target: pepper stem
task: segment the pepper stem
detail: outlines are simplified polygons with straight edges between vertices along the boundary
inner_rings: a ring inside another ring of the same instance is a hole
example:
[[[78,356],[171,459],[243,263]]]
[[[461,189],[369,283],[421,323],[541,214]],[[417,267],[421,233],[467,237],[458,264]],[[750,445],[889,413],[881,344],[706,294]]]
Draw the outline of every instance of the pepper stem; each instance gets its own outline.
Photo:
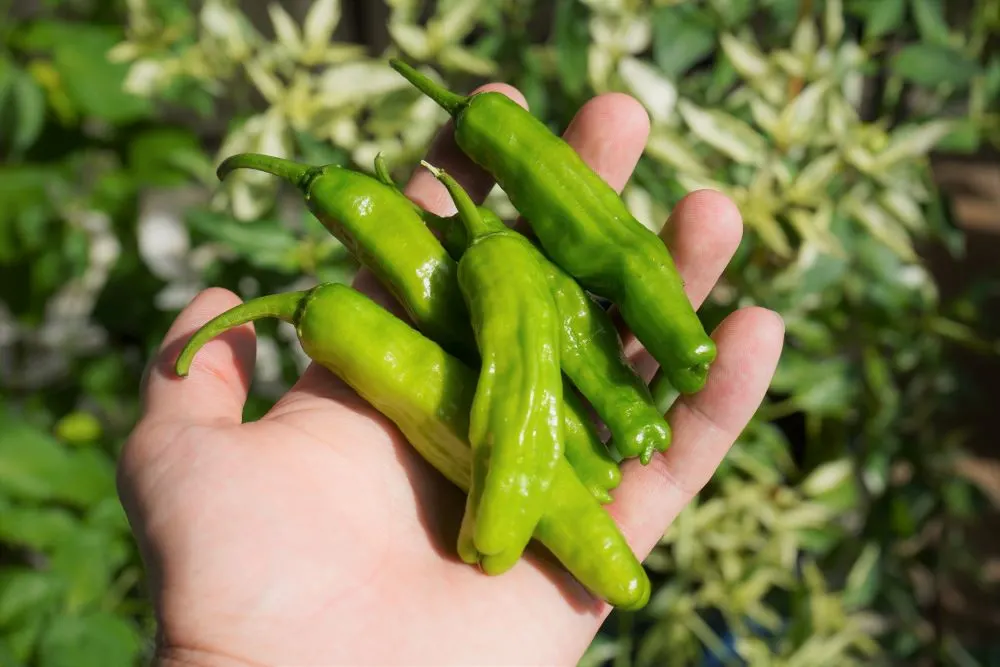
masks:
[[[243,168],[259,170],[277,176],[301,190],[306,191],[314,175],[318,172],[317,168],[282,158],[254,153],[241,153],[226,158],[217,169],[217,176],[220,181],[224,180],[232,171]]]
[[[485,222],[480,214],[479,210],[468,194],[457,181],[442,169],[435,167],[422,159],[421,164],[431,172],[447,189],[456,207],[460,219],[467,233],[467,246],[472,244],[476,239],[497,231]]]
[[[468,104],[469,98],[450,91],[406,63],[397,58],[393,58],[389,60],[390,66],[399,73],[418,89],[433,100],[454,117]]]
[[[253,299],[237,306],[217,316],[205,324],[190,338],[181,351],[175,363],[175,372],[182,377],[187,376],[193,359],[202,346],[218,335],[237,326],[266,317],[272,317],[294,324],[299,316],[301,307],[311,290],[304,290],[264,296]]]
[[[384,158],[381,152],[379,152],[374,159],[374,172],[377,179],[384,184],[397,190],[399,190],[392,178]]]

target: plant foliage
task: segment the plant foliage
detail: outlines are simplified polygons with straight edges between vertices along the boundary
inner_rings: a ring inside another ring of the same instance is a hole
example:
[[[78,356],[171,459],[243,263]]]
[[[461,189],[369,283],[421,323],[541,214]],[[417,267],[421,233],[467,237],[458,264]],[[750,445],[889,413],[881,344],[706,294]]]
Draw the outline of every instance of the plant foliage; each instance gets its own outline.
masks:
[[[219,186],[213,168],[221,157],[246,150],[368,170],[381,151],[400,179],[421,156],[446,115],[388,68],[384,56],[401,53],[458,90],[499,79],[519,87],[534,113],[559,132],[584,100],[601,92],[624,91],[641,101],[652,119],[648,147],[623,195],[638,219],[657,230],[683,194],[705,186],[726,193],[741,207],[747,229],[739,252],[701,313],[710,326],[739,306],[758,303],[780,312],[787,326],[786,349],[768,399],[708,487],[676,520],[647,562],[657,588],[647,610],[611,616],[581,665],[699,664],[840,665],[936,659],[944,664],[973,665],[975,651],[928,616],[942,581],[977,574],[962,535],[983,505],[979,492],[956,470],[964,434],[946,425],[957,406],[975,399],[974,387],[957,376],[950,355],[955,346],[995,355],[996,345],[980,336],[979,292],[945,303],[922,258],[924,248],[941,246],[960,256],[964,243],[929,175],[929,152],[1000,148],[1000,1],[946,3],[939,0],[702,0],[695,2],[636,0],[389,0],[384,54],[347,38],[340,0],[315,0],[300,17],[274,2],[262,13],[232,2],[47,0],[24,18],[0,26],[0,146],[7,156],[0,178],[0,665],[139,665],[149,654],[153,628],[140,563],[114,490],[113,461],[138,412],[136,390],[142,370],[177,310],[207,284],[225,285],[245,298],[328,280],[349,281],[357,265],[276,179],[241,171]],[[306,361],[286,326],[259,326],[259,359],[246,417],[255,418],[294,380]],[[486,202],[507,217],[516,213],[498,188]]]

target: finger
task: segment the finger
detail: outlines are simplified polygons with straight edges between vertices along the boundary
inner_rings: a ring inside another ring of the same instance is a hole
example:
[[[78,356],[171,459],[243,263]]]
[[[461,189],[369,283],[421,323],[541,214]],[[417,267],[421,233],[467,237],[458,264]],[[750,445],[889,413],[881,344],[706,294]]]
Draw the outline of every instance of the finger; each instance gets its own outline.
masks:
[[[727,452],[762,402],[776,368],[783,344],[784,326],[779,316],[772,311],[757,307],[750,307],[731,314],[713,333],[719,352],[704,389],[696,394],[680,398],[667,415],[674,432],[673,445],[665,452],[656,454],[646,467],[634,459],[623,463],[623,481],[613,493],[616,500],[608,507],[636,552],[642,559],[648,554],[677,515],[709,480]]]
[[[176,375],[173,365],[181,349],[195,331],[212,318],[241,303],[240,299],[230,291],[219,288],[209,288],[199,293],[177,317],[169,329],[159,350],[147,369],[142,391],[143,407],[142,422],[171,423],[177,426],[196,424],[239,424],[251,382],[256,357],[256,340],[252,323],[236,327],[217,336],[203,346],[193,360],[188,376],[183,378]]]
[[[444,169],[465,189],[476,203],[481,203],[495,185],[495,181],[491,175],[472,161],[458,146],[454,137],[454,124],[450,119],[440,130],[427,154],[426,161],[436,167]],[[445,187],[421,164],[414,172],[404,190],[406,195],[427,211],[440,215],[452,215],[456,210],[454,204]],[[498,92],[505,95],[524,108],[528,108],[526,99],[517,89],[509,85],[500,83],[490,83],[474,90],[473,94],[481,92]]]
[[[740,244],[743,232],[742,217],[736,205],[726,196],[712,190],[700,190],[688,194],[676,206],[660,234],[670,251],[685,287],[685,292],[696,311],[700,307],[721,276]],[[658,366],[622,321],[616,305],[611,312],[619,326],[625,353],[647,383],[651,380]]]
[[[572,146],[587,165],[599,175],[615,190],[620,193],[629,179],[645,148],[650,129],[649,117],[643,106],[631,96],[621,93],[606,93],[593,98],[581,107],[563,134],[564,140]]]

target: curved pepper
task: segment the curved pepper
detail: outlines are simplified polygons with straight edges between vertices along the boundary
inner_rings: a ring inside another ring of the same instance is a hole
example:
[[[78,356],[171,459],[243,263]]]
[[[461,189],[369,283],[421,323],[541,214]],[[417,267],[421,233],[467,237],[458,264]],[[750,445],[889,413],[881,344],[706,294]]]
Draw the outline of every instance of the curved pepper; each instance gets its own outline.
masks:
[[[501,93],[483,92],[465,97],[445,89],[404,62],[392,58],[390,65],[413,85],[452,115],[455,140],[460,149],[494,178],[529,224],[550,258],[588,290],[617,304],[630,329],[669,376],[671,383],[682,393],[695,393],[704,386],[710,364],[716,359],[716,346],[705,331],[683,289],[683,284],[664,242],[634,218],[616,192],[590,168],[567,142],[553,133],[532,114]]]
[[[234,170],[244,168],[259,170],[279,177],[294,186],[303,194],[309,209],[332,234],[362,263],[369,268],[401,305],[420,330],[465,360],[476,353],[469,318],[462,301],[457,282],[457,265],[412,207],[412,202],[371,176],[335,165],[312,167],[284,159],[260,154],[245,153],[231,156],[222,162],[216,173],[220,181]]]
[[[485,556],[494,557],[494,567],[512,567],[520,557],[543,511],[556,465],[562,456],[561,412],[563,385],[559,362],[559,319],[545,276],[524,238],[505,227],[501,230],[486,228],[471,198],[450,175],[424,162],[425,166],[447,187],[467,232],[468,244],[459,264],[458,281],[469,310],[482,364],[470,422],[470,441],[473,452],[473,472],[468,501],[459,536],[459,556],[468,562],[479,562]]]
[[[539,262],[544,267],[562,323],[561,330],[560,362],[563,372],[590,403],[609,429],[618,452],[625,458],[638,457],[643,464],[647,464],[655,451],[666,451],[671,441],[671,430],[652,397],[650,390],[624,356],[621,340],[610,316],[574,279],[553,263],[535,245],[530,244]],[[441,235],[443,245],[456,259],[460,259],[466,242],[464,228],[453,219],[435,216],[424,220]],[[479,207],[484,224],[494,230],[509,229],[497,216],[484,207]]]
[[[563,444],[564,454],[582,481],[601,503],[610,503],[612,498],[609,492],[621,483],[621,470],[598,435],[591,421],[586,408],[570,386],[564,382],[563,395]],[[465,229],[457,215],[449,217],[438,216],[422,209],[414,202],[413,206],[433,230],[442,233],[442,243],[455,260],[459,260],[467,244]],[[391,177],[382,155],[378,154],[375,159],[374,171],[378,179],[404,196]],[[487,207],[477,207],[483,224],[496,229],[505,228],[501,220]],[[553,266],[546,260],[547,266]]]
[[[318,363],[330,370],[396,425],[421,456],[464,492],[469,491],[472,461],[468,443],[469,421],[477,386],[477,372],[369,298],[343,284],[323,284],[309,290],[261,297],[239,305],[208,322],[187,341],[174,366],[178,375],[185,376],[196,353],[207,342],[227,329],[267,316],[293,323],[304,351]],[[615,606],[631,611],[644,607],[650,596],[650,580],[612,518],[587,491],[566,460],[557,461],[548,500],[533,536],[553,554],[574,577],[594,595]],[[491,559],[483,561],[483,569],[490,574]]]

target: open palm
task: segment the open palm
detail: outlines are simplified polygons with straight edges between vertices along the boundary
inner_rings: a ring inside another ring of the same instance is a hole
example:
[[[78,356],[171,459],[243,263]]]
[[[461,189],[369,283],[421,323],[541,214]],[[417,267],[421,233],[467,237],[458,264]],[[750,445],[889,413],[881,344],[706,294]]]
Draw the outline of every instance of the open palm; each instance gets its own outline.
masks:
[[[177,317],[143,386],[145,411],[125,448],[119,466],[119,491],[147,563],[159,625],[158,652],[161,665],[574,665],[611,609],[593,598],[543,552],[532,552],[507,574],[490,578],[456,559],[454,547],[464,505],[463,495],[423,460],[388,421],[330,373],[314,363],[261,421],[240,423],[254,363],[255,345],[252,324],[240,327],[206,344],[183,381],[171,371],[179,349],[197,327],[240,301],[229,291],[209,288]],[[713,334],[719,351],[704,391],[676,402],[668,417],[674,429],[674,445],[644,468],[632,459],[623,466],[623,481],[608,509],[641,559],[646,556],[679,511],[702,488],[761,401],[780,354],[783,335],[782,321],[771,311],[750,307],[730,315]],[[742,224],[736,207],[718,192],[691,193],[674,210],[662,233],[685,280],[688,297],[699,307],[741,242]],[[629,96],[610,94],[593,98],[579,112],[564,137],[604,179],[619,191],[632,173],[650,131],[645,110]],[[450,124],[442,130],[427,160],[453,174],[479,202],[494,184],[454,146]],[[455,210],[445,188],[421,168],[406,187],[406,194],[428,210],[445,215]],[[364,270],[354,285],[402,317],[402,311]],[[648,381],[656,365],[624,330],[627,353]],[[524,105],[523,96],[508,86],[493,84],[479,90],[499,90]]]

